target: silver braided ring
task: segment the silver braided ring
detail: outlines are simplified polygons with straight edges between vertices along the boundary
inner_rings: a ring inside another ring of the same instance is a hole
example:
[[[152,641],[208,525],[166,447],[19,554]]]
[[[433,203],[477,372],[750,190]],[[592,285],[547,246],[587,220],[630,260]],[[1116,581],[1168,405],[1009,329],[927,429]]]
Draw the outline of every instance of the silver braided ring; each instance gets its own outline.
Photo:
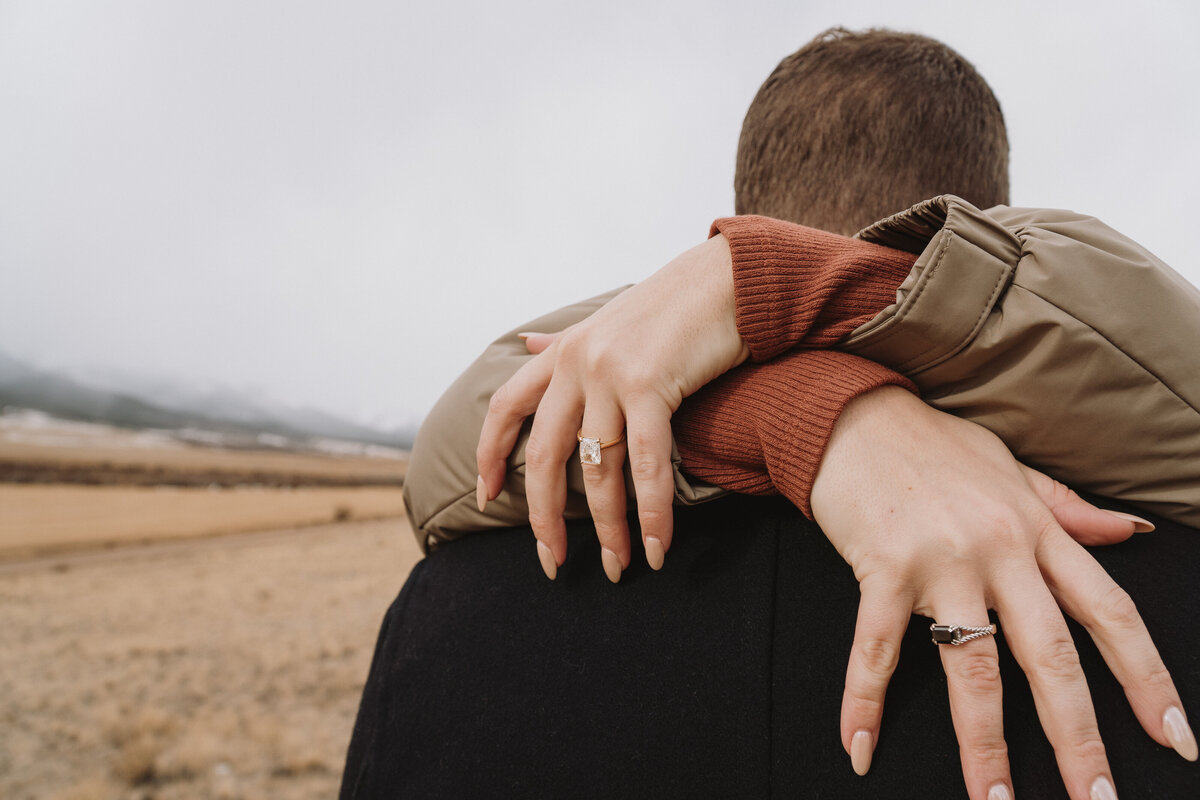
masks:
[[[997,632],[997,625],[979,626],[965,626],[943,625],[934,623],[929,627],[932,634],[932,643],[939,644],[961,645],[973,640],[993,635]]]
[[[618,444],[626,438],[623,430],[620,435],[614,439],[604,442],[597,438],[583,436],[581,429],[576,436],[579,443],[579,456],[581,464],[590,465],[599,465],[601,461],[601,453],[602,449]]]

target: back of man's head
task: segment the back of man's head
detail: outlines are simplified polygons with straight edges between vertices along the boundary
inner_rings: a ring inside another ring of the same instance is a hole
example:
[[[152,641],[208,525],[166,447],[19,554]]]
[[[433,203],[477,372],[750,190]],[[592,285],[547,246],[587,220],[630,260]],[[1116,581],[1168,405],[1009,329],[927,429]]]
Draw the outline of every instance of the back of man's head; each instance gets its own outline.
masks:
[[[884,30],[854,32],[836,28],[825,32],[783,60],[760,88],[747,113],[739,140],[735,184],[737,214],[762,214],[848,235],[926,198],[952,192],[981,208],[1008,203],[1008,143],[1002,112],[990,88],[969,62],[945,45],[927,37]]]

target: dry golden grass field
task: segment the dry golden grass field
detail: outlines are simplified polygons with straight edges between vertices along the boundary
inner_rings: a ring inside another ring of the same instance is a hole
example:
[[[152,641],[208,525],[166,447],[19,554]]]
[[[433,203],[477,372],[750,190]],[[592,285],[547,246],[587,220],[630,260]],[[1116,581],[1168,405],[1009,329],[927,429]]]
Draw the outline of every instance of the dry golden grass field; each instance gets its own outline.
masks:
[[[330,488],[324,487],[280,488],[235,487],[210,489],[168,486],[88,486],[57,484],[0,484],[0,563],[13,558],[92,548],[332,522],[403,516],[403,500],[400,488]]]
[[[0,481],[20,480],[16,475],[23,471],[38,477],[45,472],[70,482],[118,483],[157,478],[154,482],[175,482],[194,483],[193,478],[203,479],[203,483],[306,483],[364,485],[400,485],[407,465],[404,460],[389,458],[341,457],[294,452],[231,450],[182,445],[165,441],[157,446],[139,446],[136,434],[122,431],[104,432],[96,435],[52,438],[43,435],[29,442],[0,436]]]
[[[381,617],[420,554],[408,528],[398,487],[209,488],[0,483],[0,799],[71,798],[78,800],[173,798],[326,798],[335,796],[352,723]],[[302,464],[317,475],[403,470],[402,464],[348,463],[329,457],[184,449],[203,467],[238,472],[296,457],[281,473]],[[181,453],[173,454],[172,470],[194,468]]]

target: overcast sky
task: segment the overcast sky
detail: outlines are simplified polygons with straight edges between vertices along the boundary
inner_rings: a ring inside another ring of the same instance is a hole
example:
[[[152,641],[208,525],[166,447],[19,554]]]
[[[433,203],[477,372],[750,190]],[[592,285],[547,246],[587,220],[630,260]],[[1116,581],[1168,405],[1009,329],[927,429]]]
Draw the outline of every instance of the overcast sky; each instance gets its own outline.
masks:
[[[996,90],[1011,131],[1013,204],[1064,207],[1091,213],[1134,237],[1199,284],[1200,265],[1186,241],[1200,205],[1199,11],[1196,3],[745,2],[336,2],[0,1],[0,350],[46,366],[170,377],[200,385],[224,384],[378,423],[415,421],[492,337],[555,306],[643,277],[703,237],[712,218],[731,213],[733,157],[741,119],[758,86],[778,61],[826,27],[882,25],[940,37],[971,60]]]

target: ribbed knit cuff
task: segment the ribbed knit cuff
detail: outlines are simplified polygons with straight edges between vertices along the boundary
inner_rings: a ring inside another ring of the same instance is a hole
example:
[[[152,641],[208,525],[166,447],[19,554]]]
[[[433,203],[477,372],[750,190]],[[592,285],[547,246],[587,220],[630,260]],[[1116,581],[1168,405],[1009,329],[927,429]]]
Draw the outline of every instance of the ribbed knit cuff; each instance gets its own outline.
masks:
[[[686,400],[672,423],[685,473],[731,491],[754,494],[771,493],[772,487],[793,502],[807,517],[812,518],[810,499],[812,486],[834,427],[845,406],[854,398],[884,385],[896,385],[915,392],[916,388],[908,379],[871,361],[845,353],[826,351],[797,351],[765,364],[746,365],[727,374]]]
[[[760,216],[753,215],[718,219],[711,226],[710,235],[725,234],[732,253],[737,326],[755,361],[763,361],[799,345],[814,348],[830,347],[895,301],[896,291],[916,260],[914,255],[830,233]]]

